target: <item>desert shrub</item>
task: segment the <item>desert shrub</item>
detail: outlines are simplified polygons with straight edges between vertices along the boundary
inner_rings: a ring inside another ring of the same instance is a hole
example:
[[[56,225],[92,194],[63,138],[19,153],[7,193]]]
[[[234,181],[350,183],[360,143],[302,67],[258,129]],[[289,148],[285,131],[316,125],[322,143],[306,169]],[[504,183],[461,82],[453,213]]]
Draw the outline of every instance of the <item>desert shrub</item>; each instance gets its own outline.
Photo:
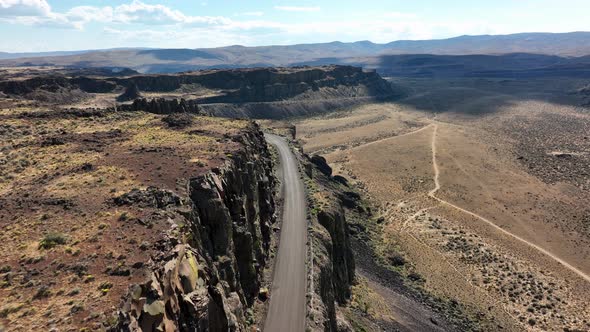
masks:
[[[73,289],[66,295],[70,296],[74,296],[80,294],[80,289],[78,288],[74,288],[76,289]]]
[[[405,258],[401,255],[397,253],[393,254],[389,257],[389,259],[390,263],[394,266],[397,267],[402,266],[406,264],[406,262]]]
[[[50,233],[46,235],[45,235],[43,239],[40,241],[39,246],[40,249],[49,249],[54,247],[58,245],[62,245],[66,244],[67,240],[67,238],[64,234],[58,233]]]
[[[412,272],[408,274],[408,277],[410,280],[418,282],[423,281],[423,279],[421,275],[415,272]]]
[[[52,294],[47,286],[41,286],[36,293],[33,298],[36,299],[46,298],[50,296]]]
[[[119,221],[125,221],[129,220],[130,216],[129,216],[128,212],[124,212],[120,214],[118,218]]]
[[[22,304],[18,304],[20,305],[10,305],[3,307],[0,311],[0,318],[6,318],[9,314],[18,312],[18,311],[22,309],[24,305]]]
[[[103,282],[99,285],[98,289],[101,293],[102,295],[106,295],[110,290],[113,286],[113,284],[109,282]]]

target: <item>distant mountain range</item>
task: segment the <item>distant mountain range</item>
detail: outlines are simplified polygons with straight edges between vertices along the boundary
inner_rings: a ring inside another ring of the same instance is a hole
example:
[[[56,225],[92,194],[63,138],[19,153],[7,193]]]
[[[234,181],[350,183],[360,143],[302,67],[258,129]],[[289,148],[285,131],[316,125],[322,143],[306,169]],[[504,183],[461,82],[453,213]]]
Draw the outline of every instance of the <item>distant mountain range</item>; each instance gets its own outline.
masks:
[[[128,68],[147,73],[175,72],[202,69],[223,68],[281,66],[290,66],[314,64],[354,64],[381,70],[381,64],[400,57],[390,57],[397,55],[419,54],[440,55],[504,55],[514,53],[527,53],[531,55],[543,55],[544,57],[536,59],[544,63],[548,61],[553,65],[562,63],[564,58],[580,57],[590,55],[590,32],[573,32],[569,33],[525,33],[505,35],[462,36],[448,39],[411,41],[397,41],[385,44],[378,44],[367,41],[348,43],[339,42],[278,46],[243,47],[238,45],[216,48],[186,49],[157,49],[135,48],[62,52],[30,53],[0,53],[0,66],[47,65],[82,67]]]

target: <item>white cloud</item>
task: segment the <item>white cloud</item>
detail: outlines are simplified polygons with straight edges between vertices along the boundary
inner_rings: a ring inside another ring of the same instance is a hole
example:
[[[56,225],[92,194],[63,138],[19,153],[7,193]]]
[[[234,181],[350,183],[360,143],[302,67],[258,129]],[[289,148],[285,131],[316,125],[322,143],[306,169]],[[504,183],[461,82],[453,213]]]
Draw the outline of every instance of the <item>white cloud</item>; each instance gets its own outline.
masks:
[[[64,13],[53,12],[45,0],[0,0],[0,19],[12,23],[47,27],[83,29],[84,25],[91,22],[122,24],[167,25],[197,26],[202,25],[230,25],[232,20],[224,17],[200,16],[190,16],[161,4],[147,4],[138,0],[134,0],[130,3],[112,7],[80,6],[74,7]]]
[[[167,25],[179,23],[186,21],[187,17],[183,13],[160,4],[152,5],[144,3],[138,0],[135,0],[131,3],[118,6],[114,9],[114,20],[125,23],[163,24]]]
[[[89,23],[101,23],[105,32],[110,33],[112,39],[101,43],[118,41],[120,46],[187,47],[210,47],[234,44],[257,45],[331,41],[335,40],[346,41],[369,40],[382,43],[400,39],[425,39],[446,37],[468,33],[472,34],[505,32],[506,30],[482,21],[450,21],[426,19],[411,13],[395,12],[384,12],[380,14],[359,14],[352,19],[348,17],[317,20],[307,20],[292,22],[263,19],[264,13],[254,11],[235,14],[233,18],[218,16],[192,16],[161,4],[149,4],[136,0],[117,6],[77,6],[63,13],[53,12],[45,0],[0,0],[0,20],[21,24],[55,28],[82,29]],[[276,6],[276,10],[307,12],[319,12],[321,7],[306,7]],[[159,25],[158,29],[149,27]]]
[[[113,8],[109,6],[100,8],[101,7],[85,6],[79,6],[73,8],[68,11],[65,15],[68,19],[74,22],[82,22],[84,23],[93,21],[102,22],[110,22],[113,20],[114,14]]]
[[[162,48],[170,48],[187,47],[191,48],[210,47],[218,47],[230,45],[241,44],[251,45],[255,43],[255,39],[241,34],[225,30],[218,27],[211,28],[170,29],[163,29],[155,30],[151,29],[131,30],[125,30],[110,28],[104,28],[104,32],[109,34],[112,42],[116,41],[115,46],[122,45],[131,47],[136,46],[155,45]]]
[[[21,17],[40,16],[44,16],[50,13],[51,11],[50,5],[44,0],[0,0],[0,17]]]
[[[316,12],[321,10],[321,8],[317,6],[311,7],[291,6],[275,6],[274,8],[277,10],[283,11],[298,12]]]

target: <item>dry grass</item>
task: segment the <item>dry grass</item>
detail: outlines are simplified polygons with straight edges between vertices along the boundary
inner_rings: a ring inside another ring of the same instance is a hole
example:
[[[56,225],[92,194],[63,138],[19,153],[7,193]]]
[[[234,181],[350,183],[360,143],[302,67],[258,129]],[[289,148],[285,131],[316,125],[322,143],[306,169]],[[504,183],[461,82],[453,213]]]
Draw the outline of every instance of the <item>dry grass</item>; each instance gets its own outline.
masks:
[[[228,155],[240,148],[240,144],[231,140],[232,136],[241,134],[248,125],[247,121],[195,117],[193,126],[179,130],[171,130],[161,120],[162,116],[142,113],[105,113],[99,116],[83,117],[46,114],[46,110],[15,106],[1,111],[0,146],[0,240],[3,244],[0,262],[0,297],[4,300],[0,307],[0,325],[15,331],[48,330],[54,325],[65,330],[88,328],[104,329],[112,323],[121,295],[126,294],[129,284],[143,281],[145,270],[132,267],[135,263],[147,263],[153,253],[150,244],[160,239],[170,227],[167,222],[156,222],[146,226],[137,220],[149,220],[154,212],[152,208],[118,207],[113,204],[113,198],[134,188],[153,186],[178,191],[177,181],[185,181],[225,162]],[[132,270],[129,277],[108,275],[106,267],[119,265]]]
[[[304,144],[307,151],[316,153],[325,153],[342,146],[354,146],[363,144],[367,142],[399,135],[412,130],[423,125],[425,118],[424,114],[417,112],[411,114],[409,111],[403,119],[399,115],[399,106],[394,104],[372,104],[357,107],[344,113],[336,113],[299,121],[295,123],[298,129],[297,136]]]
[[[445,99],[449,93],[444,88],[435,93],[415,94],[408,102],[412,107],[400,103],[366,106],[330,117],[321,117],[299,121],[297,131],[306,150],[323,152],[336,173],[351,179],[382,206],[381,213],[388,222],[378,248],[385,253],[392,248],[405,252],[417,271],[426,278],[426,287],[438,295],[453,298],[480,309],[492,320],[504,325],[533,330],[570,328],[587,329],[590,318],[590,307],[585,300],[590,294],[588,283],[546,255],[500,232],[470,215],[429,198],[426,194],[434,188],[431,140],[434,129],[427,124],[436,124],[438,128],[436,140],[441,189],[436,193],[437,197],[485,217],[505,229],[543,248],[589,274],[590,236],[583,226],[589,215],[587,204],[590,196],[587,190],[588,180],[584,159],[590,143],[582,137],[590,124],[589,115],[577,108],[553,103],[514,98],[514,92],[492,91],[470,94],[460,88],[452,88],[451,99]],[[568,151],[572,157],[581,159],[579,163],[557,160],[553,151]],[[443,111],[455,110],[433,116],[432,111]],[[401,135],[420,128],[426,128],[413,134]],[[428,110],[417,114],[416,107]],[[482,82],[473,85],[482,90]]]
[[[385,299],[382,297],[370,287],[366,279],[359,277],[357,284],[352,287],[351,307],[358,310],[367,315],[376,321],[385,320],[393,321],[392,313]]]

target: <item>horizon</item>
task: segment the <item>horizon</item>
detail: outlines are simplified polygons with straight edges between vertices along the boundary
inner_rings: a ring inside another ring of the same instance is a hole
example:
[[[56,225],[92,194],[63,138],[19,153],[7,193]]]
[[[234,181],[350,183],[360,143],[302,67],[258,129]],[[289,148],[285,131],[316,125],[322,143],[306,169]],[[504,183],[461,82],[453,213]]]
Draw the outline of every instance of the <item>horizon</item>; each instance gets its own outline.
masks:
[[[124,46],[108,48],[82,49],[54,50],[22,52],[13,52],[2,50],[0,50],[0,53],[9,54],[25,54],[48,53],[73,52],[93,52],[119,50],[130,50],[137,49],[139,50],[176,49],[180,50],[185,49],[189,50],[202,49],[216,49],[232,47],[241,47],[250,48],[263,47],[286,46],[311,45],[339,43],[348,44],[367,42],[377,45],[384,45],[399,42],[413,42],[455,39],[463,37],[493,37],[517,35],[531,34],[565,34],[590,33],[590,30],[586,31],[581,31],[555,32],[542,32],[536,31],[511,33],[507,34],[488,34],[472,35],[468,34],[453,36],[445,38],[421,39],[399,39],[381,43],[368,40],[342,41],[338,40],[324,41],[309,43],[283,44],[244,45],[238,44],[226,45],[211,47],[199,47],[195,48],[183,47],[169,47],[169,48],[145,46],[136,46],[130,47]],[[517,54],[522,52],[513,52]]]
[[[76,1],[32,0],[0,0],[0,30],[4,32],[0,45],[0,52],[14,53],[66,52],[84,50],[101,50],[117,48],[175,48],[186,49],[213,48],[237,45],[248,47],[327,43],[337,41],[348,43],[367,40],[379,44],[403,40],[422,40],[445,39],[462,36],[503,35],[522,33],[559,33],[588,31],[584,15],[590,8],[590,3],[578,0],[560,1],[550,0],[513,2],[508,0],[490,1],[474,4],[465,0],[455,0],[442,4],[432,0],[425,0],[412,3],[378,0],[367,4],[304,0],[292,4],[282,1],[265,2],[259,1],[248,2],[224,1],[210,2],[205,0],[190,4],[179,0]]]

